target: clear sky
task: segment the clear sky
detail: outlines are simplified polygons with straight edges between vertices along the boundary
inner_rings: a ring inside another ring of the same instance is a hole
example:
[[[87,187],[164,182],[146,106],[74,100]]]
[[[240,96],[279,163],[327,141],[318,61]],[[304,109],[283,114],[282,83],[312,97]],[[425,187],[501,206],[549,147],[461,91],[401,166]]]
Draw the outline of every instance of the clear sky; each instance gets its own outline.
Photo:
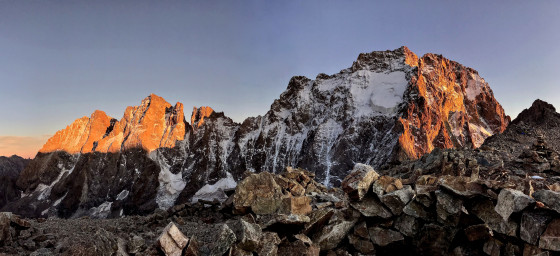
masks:
[[[263,114],[286,87],[290,78],[295,75],[303,75],[313,78],[320,72],[332,74],[350,66],[360,52],[393,49],[405,45],[419,55],[430,52],[437,53],[478,70],[490,85],[496,97],[513,118],[536,99],[540,98],[560,107],[560,1],[238,1],[50,1],[0,0],[0,155],[20,154],[31,158],[48,137],[80,117],[89,115],[97,108],[120,120],[127,105],[137,105],[150,93],[158,94],[173,104],[178,101],[184,103],[188,113],[191,106],[208,105],[240,122],[246,117]]]

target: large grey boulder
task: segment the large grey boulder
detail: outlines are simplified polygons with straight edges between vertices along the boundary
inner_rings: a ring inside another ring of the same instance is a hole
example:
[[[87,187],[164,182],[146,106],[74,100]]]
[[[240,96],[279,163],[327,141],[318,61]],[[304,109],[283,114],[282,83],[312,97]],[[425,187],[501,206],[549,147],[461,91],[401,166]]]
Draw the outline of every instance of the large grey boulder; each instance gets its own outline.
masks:
[[[507,220],[511,214],[515,212],[519,212],[526,208],[532,204],[536,201],[530,197],[522,192],[517,190],[507,188],[501,190],[498,196],[497,203],[495,207],[495,211],[505,220]]]

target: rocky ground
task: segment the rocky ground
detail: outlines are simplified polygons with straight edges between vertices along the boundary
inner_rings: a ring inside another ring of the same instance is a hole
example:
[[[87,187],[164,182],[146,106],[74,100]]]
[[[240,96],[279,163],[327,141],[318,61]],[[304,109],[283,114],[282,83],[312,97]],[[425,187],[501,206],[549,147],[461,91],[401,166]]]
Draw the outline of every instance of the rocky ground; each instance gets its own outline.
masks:
[[[415,178],[403,179],[380,175],[367,165],[357,164],[352,172],[344,181],[341,189],[327,189],[313,180],[313,175],[305,170],[288,168],[281,176],[268,173],[248,174],[225,203],[205,202],[192,205],[178,205],[167,211],[159,211],[148,216],[132,216],[116,219],[41,219],[27,220],[8,213],[0,214],[0,252],[9,255],[164,255],[170,255],[557,255],[560,250],[560,195],[553,186],[549,188],[538,180],[534,182],[544,189],[527,190],[526,184],[485,180],[471,171],[468,175],[422,175]],[[179,229],[174,233],[167,227],[170,223]],[[469,171],[477,166],[467,164]]]

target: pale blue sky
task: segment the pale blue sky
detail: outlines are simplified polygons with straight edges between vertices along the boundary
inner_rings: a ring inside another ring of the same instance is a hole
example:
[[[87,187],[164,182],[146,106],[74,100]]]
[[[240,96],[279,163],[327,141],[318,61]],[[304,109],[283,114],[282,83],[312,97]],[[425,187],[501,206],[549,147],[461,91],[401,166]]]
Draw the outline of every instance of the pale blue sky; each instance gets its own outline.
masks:
[[[506,113],[514,117],[538,97],[560,107],[559,81],[560,63],[560,1],[191,1],[46,1],[0,0],[0,150],[2,146],[2,136],[34,137],[43,142],[45,133],[50,135],[82,116],[88,116],[97,108],[120,120],[126,106],[136,105],[150,93],[158,94],[173,104],[178,101],[185,103],[187,115],[192,106],[208,105],[240,122],[246,117],[263,114],[286,87],[291,76],[304,75],[313,78],[320,72],[331,74],[350,66],[360,52],[391,49],[406,45],[419,55],[429,52],[438,53],[478,70],[490,85]]]

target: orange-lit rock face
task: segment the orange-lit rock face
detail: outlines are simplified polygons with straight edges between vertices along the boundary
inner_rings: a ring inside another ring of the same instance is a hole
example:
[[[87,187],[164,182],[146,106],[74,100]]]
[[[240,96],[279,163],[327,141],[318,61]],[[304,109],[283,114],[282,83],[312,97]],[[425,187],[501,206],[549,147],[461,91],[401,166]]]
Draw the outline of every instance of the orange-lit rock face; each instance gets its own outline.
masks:
[[[91,152],[94,146],[94,142],[99,139],[105,134],[107,127],[109,127],[111,118],[102,111],[96,110],[91,116],[91,118],[85,117],[78,119],[64,129],[59,131],[52,137],[51,137],[39,152],[45,153],[59,150],[74,154],[75,153],[86,153]]]
[[[504,114],[504,110],[494,97],[492,91],[486,82],[478,75],[477,71],[442,57],[441,55],[427,54],[418,60],[416,73],[410,78],[410,98],[407,106],[399,120],[403,127],[403,131],[399,138],[399,143],[404,154],[402,157],[417,158],[436,148],[469,147],[479,147],[487,137],[504,131],[509,122],[509,118]],[[407,58],[407,65],[415,64],[409,61],[414,58]]]
[[[193,111],[191,117],[191,126],[195,129],[199,128],[204,122],[204,119],[209,116],[214,112],[213,109],[207,106],[204,106],[199,108],[193,107]]]
[[[127,149],[136,148],[142,148],[149,152],[161,147],[174,147],[177,140],[183,140],[185,136],[185,128],[183,104],[179,103],[173,106],[157,95],[152,94],[143,100],[140,106],[128,107],[120,121],[113,120],[101,111],[94,112],[90,118],[84,117],[76,121],[65,129],[58,132],[44,145],[40,152],[49,152],[63,150],[72,153],[88,153],[93,151],[102,152],[116,152]]]

